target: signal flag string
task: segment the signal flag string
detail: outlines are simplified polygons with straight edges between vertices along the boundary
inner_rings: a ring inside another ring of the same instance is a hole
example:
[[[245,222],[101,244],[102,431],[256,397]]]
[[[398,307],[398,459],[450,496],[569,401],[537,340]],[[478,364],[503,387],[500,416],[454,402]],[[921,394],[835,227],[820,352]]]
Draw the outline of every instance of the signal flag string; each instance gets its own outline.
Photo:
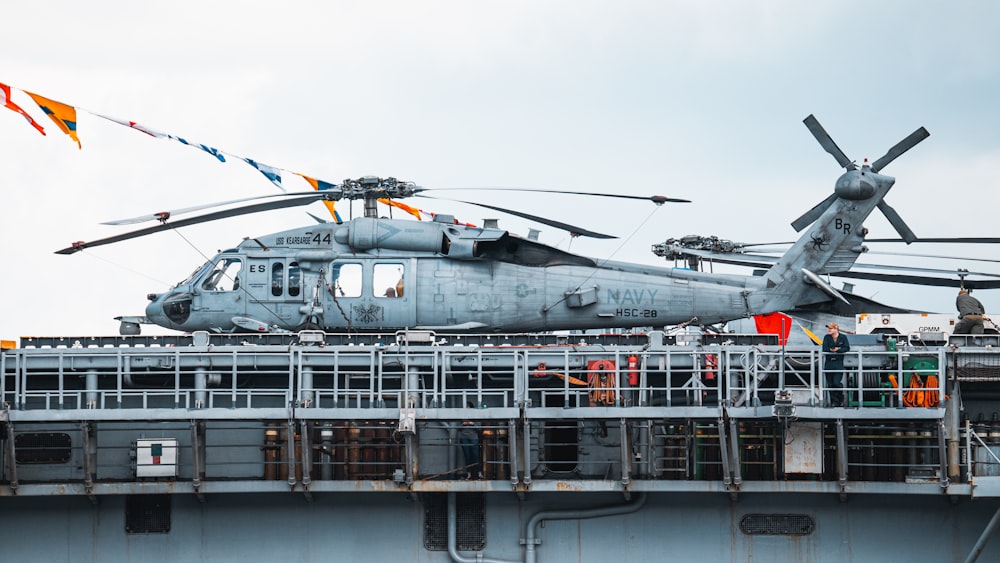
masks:
[[[282,177],[284,173],[296,175],[302,178],[316,190],[329,189],[337,184],[318,179],[313,176],[266,164],[255,159],[239,155],[205,144],[192,141],[184,137],[155,129],[131,120],[127,120],[92,111],[82,107],[61,102],[18,88],[0,82],[0,105],[22,116],[42,135],[46,135],[43,127],[25,110],[12,100],[12,93],[16,91],[26,95],[66,134],[82,149],[77,127],[77,112],[81,111],[100,118],[132,129],[154,138],[174,140],[182,144],[196,148],[212,156],[220,162],[227,163],[227,157],[245,162],[257,170],[283,192],[286,191]],[[339,223],[341,219],[332,202],[324,202],[333,218]],[[396,205],[408,212],[414,212]]]

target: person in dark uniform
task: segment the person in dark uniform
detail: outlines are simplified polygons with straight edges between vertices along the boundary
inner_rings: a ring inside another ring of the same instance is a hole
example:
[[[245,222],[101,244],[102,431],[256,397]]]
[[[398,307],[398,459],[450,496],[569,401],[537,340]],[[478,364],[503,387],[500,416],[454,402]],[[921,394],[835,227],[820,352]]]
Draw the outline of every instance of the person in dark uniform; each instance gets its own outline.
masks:
[[[823,356],[823,371],[825,378],[825,382],[830,394],[830,405],[834,407],[842,407],[845,403],[843,375],[844,377],[844,354],[850,350],[849,342],[846,336],[839,331],[839,325],[835,323],[827,324],[828,334],[824,337],[822,346]]]
[[[981,302],[970,294],[970,290],[965,288],[961,288],[956,299],[956,306],[958,310],[960,321],[955,325],[954,334],[984,334],[984,327],[985,311]]]

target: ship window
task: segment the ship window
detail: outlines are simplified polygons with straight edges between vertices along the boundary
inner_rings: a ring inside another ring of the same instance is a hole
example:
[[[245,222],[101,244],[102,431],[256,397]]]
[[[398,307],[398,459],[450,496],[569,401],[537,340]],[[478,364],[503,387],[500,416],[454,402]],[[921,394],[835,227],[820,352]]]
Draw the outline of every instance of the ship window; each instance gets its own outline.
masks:
[[[297,262],[292,262],[289,264],[288,275],[288,294],[293,297],[298,296],[301,290],[301,271]]]
[[[22,433],[15,436],[14,441],[16,462],[22,464],[44,464],[67,463],[71,457],[71,439],[68,433]]]
[[[403,275],[404,269],[402,263],[382,263],[374,265],[373,276],[373,292],[375,297],[386,297],[390,298],[403,297],[404,285]]]
[[[480,493],[456,493],[456,542],[458,551],[483,551],[486,546],[485,506],[485,496]],[[423,496],[424,510],[424,548],[430,551],[448,551],[447,518],[447,494],[427,494]]]
[[[362,292],[362,268],[361,264],[353,263],[347,264],[334,264],[333,268],[334,292],[334,296],[338,298],[343,297],[360,297]]]
[[[125,530],[129,534],[169,533],[171,525],[171,502],[170,495],[130,495],[126,497],[125,510]]]
[[[740,530],[747,535],[806,535],[811,534],[815,527],[815,522],[811,516],[802,514],[747,514],[740,520]]]
[[[271,292],[273,296],[281,296],[283,291],[283,286],[284,264],[280,262],[272,264],[271,273]]]
[[[239,274],[242,268],[242,261],[236,258],[229,257],[218,260],[212,270],[206,275],[202,284],[203,289],[211,291],[233,291],[239,288]]]

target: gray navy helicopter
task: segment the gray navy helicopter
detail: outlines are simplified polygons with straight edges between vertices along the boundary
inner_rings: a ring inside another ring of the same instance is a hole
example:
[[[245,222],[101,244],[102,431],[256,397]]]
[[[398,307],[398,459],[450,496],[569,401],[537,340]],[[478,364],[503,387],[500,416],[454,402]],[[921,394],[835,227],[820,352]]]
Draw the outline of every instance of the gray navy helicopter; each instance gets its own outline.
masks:
[[[365,215],[340,223],[327,222],[243,240],[237,247],[223,251],[166,292],[149,294],[145,316],[120,316],[122,334],[139,334],[141,324],[154,324],[181,331],[278,332],[314,329],[331,332],[418,329],[444,331],[512,332],[665,326],[694,322],[704,325],[846,299],[821,276],[849,270],[866,250],[864,220],[878,207],[906,242],[918,240],[884,198],[896,180],[880,173],[883,168],[929,135],[921,127],[873,163],[858,167],[846,157],[811,114],[804,122],[812,133],[846,170],[836,183],[834,193],[792,224],[803,236],[761,276],[710,273],[697,270],[591,259],[518,236],[488,223],[481,228],[457,223],[452,216],[437,215],[429,222],[377,217],[376,200],[423,196],[428,189],[392,178],[366,177],[345,181],[326,190],[249,198],[159,213],[113,222],[117,225],[159,220],[155,226],[91,242],[78,242],[56,253],[64,254],[202,222],[321,201],[364,200]],[[612,237],[556,221],[485,204],[476,204],[566,230],[575,236]],[[254,200],[265,201],[172,221],[175,215]],[[559,192],[650,200],[656,204],[687,201],[668,197]]]

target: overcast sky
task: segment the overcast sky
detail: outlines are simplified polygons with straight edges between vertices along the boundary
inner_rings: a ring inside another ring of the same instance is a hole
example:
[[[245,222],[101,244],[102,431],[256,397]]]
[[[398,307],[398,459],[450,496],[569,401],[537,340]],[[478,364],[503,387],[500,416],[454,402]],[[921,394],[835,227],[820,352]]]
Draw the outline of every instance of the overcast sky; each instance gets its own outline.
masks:
[[[801,123],[812,112],[851,159],[875,158],[921,125],[932,135],[884,170],[898,181],[887,199],[919,236],[998,236],[1000,157],[1000,2],[580,2],[140,2],[90,2],[19,2],[4,6],[0,82],[94,112],[129,120],[278,167],[334,182],[364,175],[395,176],[427,187],[512,186],[684,197],[694,203],[665,205],[568,197],[478,193],[480,200],[618,235],[619,241],[570,240],[546,227],[540,240],[592,257],[662,264],[648,249],[667,238],[699,233],[748,242],[794,240],[790,222],[830,193],[841,170]],[[311,223],[302,208],[226,220],[64,256],[52,254],[72,242],[110,236],[123,230],[100,221],[278,191],[259,173],[240,161],[221,163],[199,150],[147,136],[81,111],[77,120],[81,151],[21,91],[13,99],[37,118],[49,134],[43,138],[12,111],[0,110],[0,153],[5,170],[0,222],[6,265],[0,278],[0,336],[118,334],[117,315],[143,315],[147,293],[164,291],[216,252],[242,239]],[[855,291],[893,305],[952,313],[955,291],[860,282]],[[460,204],[414,200],[417,205],[477,223],[497,213]],[[997,272],[996,264],[873,256],[864,259]],[[996,258],[995,248],[915,246],[879,249]],[[866,223],[872,237],[896,235],[877,211]],[[1000,310],[1000,290],[977,292],[989,311]],[[500,225],[523,235],[532,224],[502,215]],[[289,190],[310,189],[302,179],[285,177]]]

